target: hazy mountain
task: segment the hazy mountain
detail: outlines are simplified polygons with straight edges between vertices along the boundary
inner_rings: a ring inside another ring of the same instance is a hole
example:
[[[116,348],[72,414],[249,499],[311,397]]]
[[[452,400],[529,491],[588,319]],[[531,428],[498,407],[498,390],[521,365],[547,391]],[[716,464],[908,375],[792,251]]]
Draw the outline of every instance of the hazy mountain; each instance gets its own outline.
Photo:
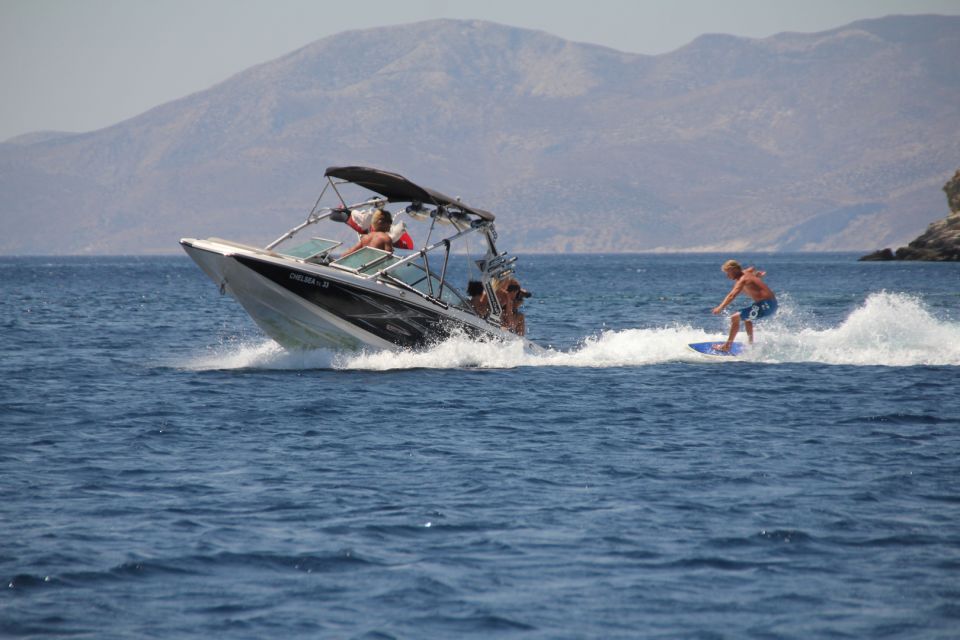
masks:
[[[515,250],[648,250],[652,249],[859,250],[902,244],[942,215],[942,185],[960,163],[960,17],[904,16],[865,21],[817,34],[786,33],[760,40],[708,34],[673,52],[655,57],[632,54],[486,22],[443,20],[338,34],[243,72],[215,86],[94,133],[32,133],[0,145],[0,253],[117,253],[174,252],[178,237],[216,235],[264,244],[305,215],[319,192],[326,165],[363,164],[392,170],[497,213],[501,234]]]

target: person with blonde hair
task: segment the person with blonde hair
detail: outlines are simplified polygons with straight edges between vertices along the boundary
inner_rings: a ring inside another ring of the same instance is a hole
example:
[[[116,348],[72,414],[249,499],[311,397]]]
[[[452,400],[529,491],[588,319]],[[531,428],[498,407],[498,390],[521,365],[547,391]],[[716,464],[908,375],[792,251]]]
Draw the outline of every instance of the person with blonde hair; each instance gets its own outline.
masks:
[[[772,317],[777,309],[777,301],[774,293],[762,279],[764,272],[758,272],[752,267],[744,270],[736,260],[726,260],[721,268],[728,278],[735,282],[732,289],[720,304],[711,311],[715,315],[721,313],[741,293],[747,294],[754,301],[751,305],[742,309],[731,316],[731,324],[727,342],[713,346],[717,351],[728,351],[731,347],[739,330],[741,321],[743,320],[748,337],[749,343],[753,344],[753,323],[762,318]]]
[[[503,328],[521,336],[525,336],[525,315],[519,311],[519,307],[523,303],[524,299],[533,296],[530,292],[522,288],[518,280],[512,277],[498,279],[492,279],[492,286],[501,310],[500,321]],[[477,304],[479,308],[489,312],[489,301],[485,290],[483,291]],[[486,317],[486,312],[480,317]]]
[[[519,336],[524,336],[526,331],[525,316],[520,310],[520,308],[526,298],[531,296],[530,292],[522,288],[517,280],[513,279],[511,283],[508,284],[506,289],[508,297],[512,299],[513,313],[513,319],[509,329]]]
[[[392,217],[388,210],[381,209],[377,209],[374,213],[371,219],[370,228],[369,232],[362,235],[358,243],[353,247],[345,252],[341,257],[346,257],[364,247],[369,247],[383,250],[392,253],[394,249],[392,240],[389,234],[392,224]]]

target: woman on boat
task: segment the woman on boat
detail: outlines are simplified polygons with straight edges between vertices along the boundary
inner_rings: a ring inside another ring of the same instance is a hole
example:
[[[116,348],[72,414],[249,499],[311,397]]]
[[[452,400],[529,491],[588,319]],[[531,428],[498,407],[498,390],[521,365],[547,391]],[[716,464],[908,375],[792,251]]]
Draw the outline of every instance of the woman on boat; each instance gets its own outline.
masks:
[[[522,288],[517,278],[506,278],[502,280],[494,280],[494,291],[501,309],[500,321],[502,327],[520,336],[525,336],[525,315],[519,312],[519,308],[524,299],[531,296],[530,292]],[[485,307],[489,306],[485,291],[481,298],[481,304]]]

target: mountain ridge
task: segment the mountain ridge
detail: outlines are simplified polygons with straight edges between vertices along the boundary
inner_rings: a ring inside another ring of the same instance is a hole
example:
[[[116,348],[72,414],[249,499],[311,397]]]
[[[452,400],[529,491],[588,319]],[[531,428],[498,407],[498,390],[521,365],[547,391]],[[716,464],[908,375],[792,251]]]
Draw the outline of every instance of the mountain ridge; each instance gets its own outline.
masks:
[[[903,242],[937,216],[940,186],[957,163],[956,105],[960,103],[960,72],[943,61],[960,58],[960,18],[910,16],[861,21],[817,34],[784,33],[759,40],[708,33],[669,53],[651,57],[566,40],[550,34],[479,21],[439,20],[335,34],[238,73],[217,84],[98,131],[40,138],[34,144],[0,142],[0,253],[173,253],[180,235],[218,235],[261,244],[303,216],[320,190],[323,169],[328,165],[363,164],[391,170],[495,212],[512,246],[524,251],[761,250],[858,250]],[[39,228],[29,223],[41,215],[50,223]]]

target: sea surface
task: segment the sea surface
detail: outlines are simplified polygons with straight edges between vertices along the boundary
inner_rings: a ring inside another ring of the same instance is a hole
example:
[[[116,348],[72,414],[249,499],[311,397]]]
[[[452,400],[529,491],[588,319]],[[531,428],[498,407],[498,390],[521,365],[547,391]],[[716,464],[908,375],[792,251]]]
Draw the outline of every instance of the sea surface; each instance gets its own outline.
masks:
[[[272,342],[186,257],[0,258],[0,637],[27,638],[960,638],[960,263],[859,263],[852,254],[699,255],[522,255],[518,275],[535,296],[526,305],[528,333],[546,352],[453,339],[421,353],[287,353]],[[743,358],[711,359],[688,350],[686,343],[723,338],[728,320],[710,313],[730,289],[719,265],[730,256],[763,268],[781,303],[777,317],[757,325],[757,343]]]

